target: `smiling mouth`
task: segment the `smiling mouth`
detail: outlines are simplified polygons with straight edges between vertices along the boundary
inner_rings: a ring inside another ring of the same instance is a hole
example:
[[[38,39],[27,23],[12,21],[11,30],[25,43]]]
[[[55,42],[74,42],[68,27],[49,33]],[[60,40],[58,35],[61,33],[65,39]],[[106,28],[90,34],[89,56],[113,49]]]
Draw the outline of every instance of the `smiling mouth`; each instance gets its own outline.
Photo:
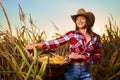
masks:
[[[83,25],[83,23],[78,23],[78,25]]]

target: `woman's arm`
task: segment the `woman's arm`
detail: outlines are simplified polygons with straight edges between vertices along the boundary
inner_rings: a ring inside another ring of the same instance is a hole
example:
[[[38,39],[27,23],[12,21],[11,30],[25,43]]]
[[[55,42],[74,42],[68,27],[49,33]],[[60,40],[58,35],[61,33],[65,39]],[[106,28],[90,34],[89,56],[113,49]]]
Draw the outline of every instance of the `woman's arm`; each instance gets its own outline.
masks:
[[[27,50],[31,50],[35,48],[42,48],[42,45],[39,43],[35,43],[37,44],[28,45],[24,48]]]
[[[26,49],[29,50],[33,49],[34,47],[37,48],[41,48],[45,50],[55,49],[56,48],[68,42],[72,36],[71,33],[72,35],[72,31],[70,31],[68,32],[62,36],[54,40],[51,40],[38,43],[37,44],[29,45],[26,46]]]
[[[72,35],[73,33],[74,32],[70,31],[66,33],[62,36],[54,40],[51,40],[39,43],[41,44],[43,49],[46,51],[52,49],[54,49],[68,42],[69,42],[70,38],[74,35]]]

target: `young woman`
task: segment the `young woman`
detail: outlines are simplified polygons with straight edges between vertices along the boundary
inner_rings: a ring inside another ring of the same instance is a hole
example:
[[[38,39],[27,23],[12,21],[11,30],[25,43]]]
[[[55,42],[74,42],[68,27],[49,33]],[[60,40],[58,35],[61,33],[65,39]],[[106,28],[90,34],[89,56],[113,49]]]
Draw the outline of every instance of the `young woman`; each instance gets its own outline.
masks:
[[[35,44],[36,45],[27,45],[26,48],[28,50],[35,48],[33,47],[39,48],[43,48],[45,50],[53,49],[58,47],[68,42],[70,43],[69,48],[70,52],[69,57],[70,65],[69,63],[68,68],[64,75],[63,80],[92,80],[92,79],[89,72],[89,64],[91,64],[95,63],[99,60],[101,51],[100,40],[100,36],[95,33],[92,31],[92,27],[95,21],[95,18],[93,13],[91,12],[87,12],[83,9],[79,9],[77,13],[77,14],[71,16],[71,17],[74,22],[76,26],[76,30],[70,31],[66,33],[62,36],[54,40],[51,40]]]

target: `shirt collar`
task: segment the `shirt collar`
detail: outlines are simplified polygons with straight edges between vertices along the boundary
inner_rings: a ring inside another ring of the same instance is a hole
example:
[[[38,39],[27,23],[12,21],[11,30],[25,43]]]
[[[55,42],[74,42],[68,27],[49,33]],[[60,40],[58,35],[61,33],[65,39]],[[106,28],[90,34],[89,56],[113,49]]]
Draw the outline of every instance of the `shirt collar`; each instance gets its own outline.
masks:
[[[76,30],[76,33],[81,35],[84,36],[79,30]],[[93,32],[90,34],[91,38],[95,36],[95,33]]]

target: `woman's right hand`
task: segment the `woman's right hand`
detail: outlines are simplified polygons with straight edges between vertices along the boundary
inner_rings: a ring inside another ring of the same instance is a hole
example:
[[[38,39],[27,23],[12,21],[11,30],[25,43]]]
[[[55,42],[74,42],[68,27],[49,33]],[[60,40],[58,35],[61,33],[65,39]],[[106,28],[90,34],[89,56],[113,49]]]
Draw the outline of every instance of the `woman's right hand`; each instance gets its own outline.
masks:
[[[28,45],[24,48],[27,50],[31,50],[34,49],[35,46],[33,45]]]
[[[31,50],[35,48],[42,48],[42,45],[40,44],[31,44],[33,45],[28,45],[24,48],[27,50]]]

